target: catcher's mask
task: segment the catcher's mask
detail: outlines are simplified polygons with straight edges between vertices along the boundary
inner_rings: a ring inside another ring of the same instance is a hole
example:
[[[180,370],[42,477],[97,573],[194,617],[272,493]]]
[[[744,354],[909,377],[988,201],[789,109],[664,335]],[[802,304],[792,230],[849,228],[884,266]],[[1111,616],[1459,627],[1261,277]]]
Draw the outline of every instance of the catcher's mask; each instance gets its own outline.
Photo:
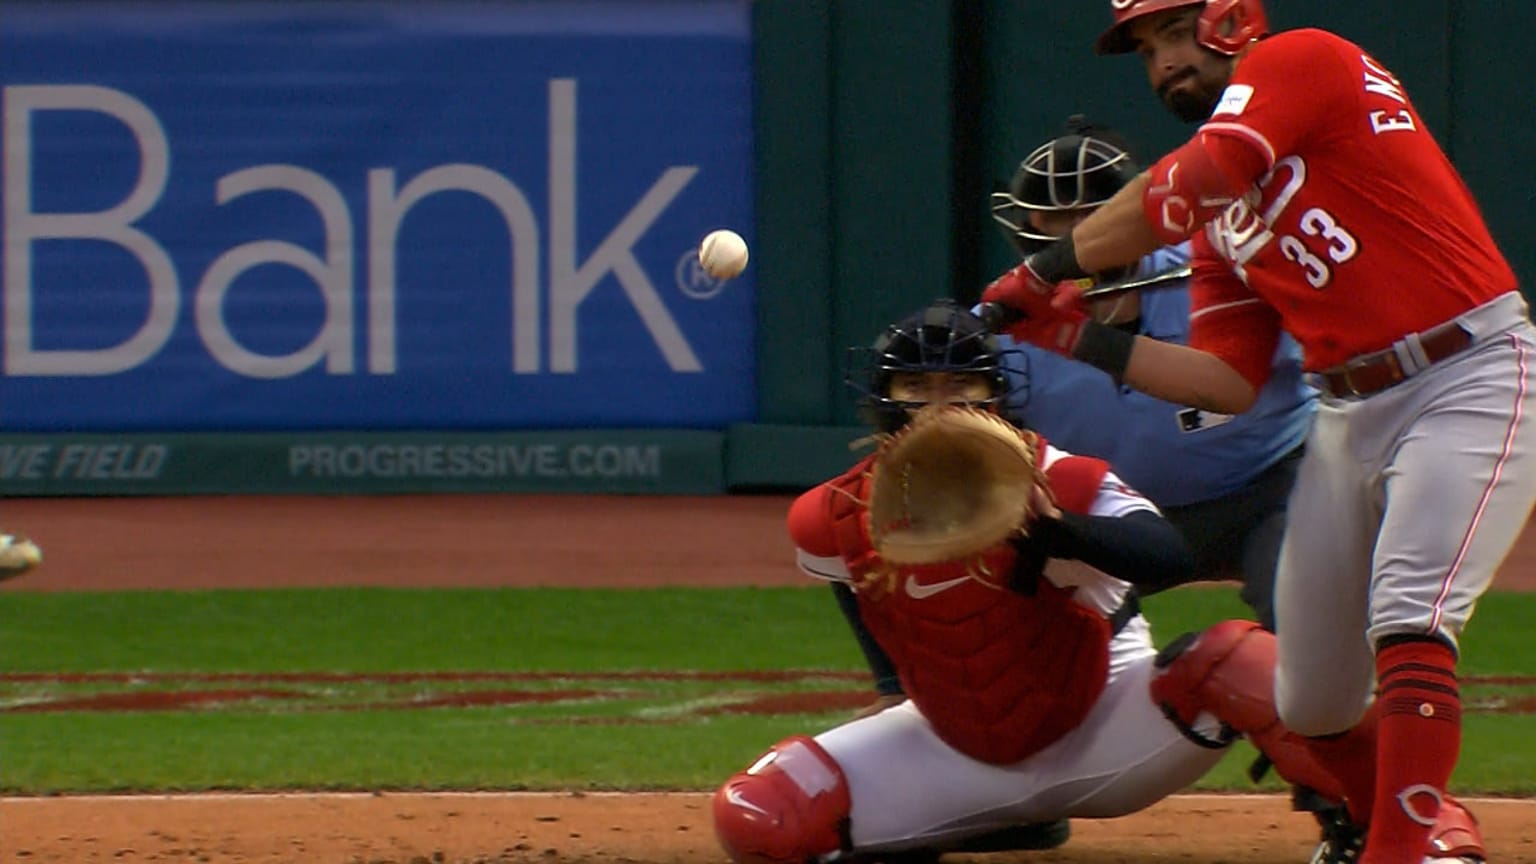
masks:
[[[1111,128],[1092,125],[1081,115],[1075,115],[1067,121],[1065,134],[1046,142],[1035,149],[1021,162],[1006,188],[991,194],[992,216],[1008,241],[1021,257],[1026,257],[1056,239],[1056,235],[1045,233],[1033,226],[1029,218],[1031,211],[1068,212],[1098,208],[1141,172],[1120,135]]]
[[[898,373],[945,373],[980,374],[987,382],[987,397],[958,403],[995,411],[1011,391],[1003,365],[1003,353],[997,340],[978,317],[951,299],[938,300],[919,312],[888,327],[871,346],[849,349],[849,370],[844,382],[861,395],[860,409],[865,420],[882,432],[892,433],[906,425],[911,412],[926,405],[927,401],[903,401],[892,397],[891,384]]]

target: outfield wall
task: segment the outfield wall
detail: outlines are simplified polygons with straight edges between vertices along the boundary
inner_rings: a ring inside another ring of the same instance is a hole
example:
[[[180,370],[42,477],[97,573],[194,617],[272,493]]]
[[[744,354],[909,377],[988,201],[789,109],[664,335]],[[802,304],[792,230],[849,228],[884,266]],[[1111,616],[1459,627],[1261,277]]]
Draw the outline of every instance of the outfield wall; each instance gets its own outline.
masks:
[[[0,373],[0,495],[446,490],[689,492],[803,486],[845,465],[857,421],[842,379],[845,350],[936,295],[971,297],[1011,256],[989,222],[985,195],[1025,150],[1079,110],[1125,129],[1149,157],[1188,134],[1151,97],[1134,58],[1096,58],[1087,50],[1108,12],[1085,3],[1021,6],[1014,0],[570,0],[566,2],[91,2],[12,0],[0,20],[5,129],[3,363]],[[1278,28],[1323,25],[1360,41],[1397,72],[1467,178],[1527,287],[1536,279],[1536,218],[1529,189],[1510,170],[1536,160],[1520,107],[1536,103],[1536,57],[1485,63],[1506,35],[1536,26],[1536,7],[1508,3],[1495,20],[1460,0],[1288,0],[1271,10]],[[712,281],[692,260],[698,237],[721,225],[742,231],[754,250],[745,276]],[[319,475],[293,461],[315,440],[337,448],[337,469]]]
[[[850,461],[849,445],[867,433],[859,427],[790,427],[743,423],[723,431],[675,429],[548,430],[508,432],[340,432],[297,433],[0,435],[0,487],[10,496],[246,494],[380,494],[420,492],[491,492],[702,495],[808,486],[842,471]]]

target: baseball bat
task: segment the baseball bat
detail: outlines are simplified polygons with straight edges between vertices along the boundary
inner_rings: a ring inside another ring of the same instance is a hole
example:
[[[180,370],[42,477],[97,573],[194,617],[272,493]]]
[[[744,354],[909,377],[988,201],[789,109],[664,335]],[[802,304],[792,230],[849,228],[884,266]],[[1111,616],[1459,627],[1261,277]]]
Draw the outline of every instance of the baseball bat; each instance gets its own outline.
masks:
[[[1189,279],[1193,270],[1188,265],[1157,272],[1141,278],[1106,283],[1094,286],[1085,290],[1081,296],[1085,299],[1097,299],[1134,290],[1162,287]]]
[[[1187,280],[1192,272],[1188,265],[1165,270],[1143,277],[1100,284],[1084,290],[1081,297],[1087,300],[1101,299],[1130,291],[1164,287]],[[1003,304],[990,302],[981,304],[978,314],[988,329],[996,332],[1021,318],[1019,311]]]

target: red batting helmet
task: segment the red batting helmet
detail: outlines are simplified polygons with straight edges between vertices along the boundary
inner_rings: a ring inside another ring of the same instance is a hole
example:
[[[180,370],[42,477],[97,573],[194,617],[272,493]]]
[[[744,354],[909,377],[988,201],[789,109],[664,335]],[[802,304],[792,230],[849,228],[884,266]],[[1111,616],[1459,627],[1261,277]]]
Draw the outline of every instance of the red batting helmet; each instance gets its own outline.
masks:
[[[1268,26],[1261,0],[1110,0],[1114,23],[1096,40],[1095,51],[1099,55],[1128,53],[1135,49],[1128,36],[1128,26],[1131,21],[1155,12],[1187,6],[1204,6],[1197,22],[1196,39],[1202,45],[1218,53],[1229,56],[1235,55],[1251,41],[1268,34]]]

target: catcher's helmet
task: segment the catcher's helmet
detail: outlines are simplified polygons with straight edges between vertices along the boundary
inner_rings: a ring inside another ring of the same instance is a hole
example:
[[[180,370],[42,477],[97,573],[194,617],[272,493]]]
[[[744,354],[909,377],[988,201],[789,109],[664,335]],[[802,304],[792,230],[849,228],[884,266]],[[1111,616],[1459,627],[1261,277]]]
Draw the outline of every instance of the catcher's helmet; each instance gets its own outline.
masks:
[[[1101,206],[1141,171],[1120,135],[1110,128],[1094,126],[1078,114],[1067,121],[1065,134],[1039,146],[1020,163],[1006,190],[991,193],[991,213],[1009,242],[1021,256],[1028,256],[1057,238],[1033,227],[1028,219],[1030,211],[1070,211]]]
[[[949,298],[934,301],[923,310],[888,327],[870,347],[850,349],[850,363],[846,383],[862,396],[860,407],[866,420],[883,432],[894,432],[906,424],[910,411],[923,405],[891,399],[892,377],[901,372],[978,373],[988,379],[989,397],[969,404],[975,407],[989,407],[999,404],[1011,390],[1003,366],[1003,349],[979,317]]]
[[[1187,6],[1204,6],[1196,25],[1196,41],[1214,52],[1229,56],[1236,55],[1249,43],[1268,34],[1267,20],[1261,0],[1110,0],[1114,23],[1100,35],[1095,44],[1096,53],[1102,55],[1128,53],[1135,49],[1128,36],[1128,22],[1155,12]]]

